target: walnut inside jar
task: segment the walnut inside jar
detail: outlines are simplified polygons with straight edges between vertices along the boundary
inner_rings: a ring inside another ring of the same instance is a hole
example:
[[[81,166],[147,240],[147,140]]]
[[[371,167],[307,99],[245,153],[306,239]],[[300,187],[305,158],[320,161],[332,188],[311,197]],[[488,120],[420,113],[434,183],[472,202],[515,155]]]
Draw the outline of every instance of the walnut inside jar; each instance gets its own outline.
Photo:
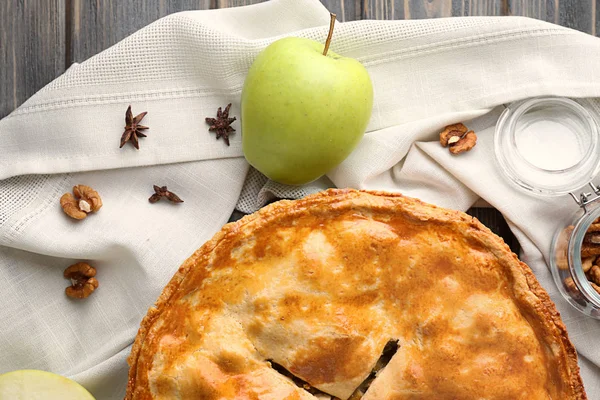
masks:
[[[592,287],[600,294],[600,218],[597,218],[590,226],[587,230],[584,236],[581,253],[582,268],[586,276]]]

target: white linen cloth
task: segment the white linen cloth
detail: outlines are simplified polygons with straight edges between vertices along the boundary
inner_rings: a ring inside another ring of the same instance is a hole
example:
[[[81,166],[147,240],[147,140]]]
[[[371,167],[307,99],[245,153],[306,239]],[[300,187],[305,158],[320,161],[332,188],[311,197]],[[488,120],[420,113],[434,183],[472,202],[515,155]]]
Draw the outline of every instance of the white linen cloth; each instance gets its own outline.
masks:
[[[268,182],[253,170],[243,188],[249,168],[242,155],[240,124],[236,122],[230,148],[208,131],[203,117],[214,116],[217,107],[233,103],[231,114],[239,117],[241,87],[252,60],[266,45],[289,34],[323,41],[327,34],[329,13],[317,0],[276,0],[248,7],[178,13],[156,21],[107,50],[68,71],[32,97],[0,123],[0,373],[23,368],[45,369],[76,379],[100,399],[115,399],[123,397],[127,373],[126,358],[140,321],[179,265],[225,223],[239,199],[239,208],[250,212],[273,195],[297,197],[330,185],[397,191],[446,207],[466,210],[481,196],[504,214],[523,248],[523,257],[556,303],[579,354],[581,369],[589,399],[600,399],[600,323],[577,312],[562,299],[553,282],[546,263],[551,237],[558,225],[577,208],[569,198],[540,199],[518,192],[505,182],[493,161],[493,128],[502,105],[515,100],[542,95],[600,98],[600,39],[544,22],[518,17],[464,18],[411,21],[360,21],[336,25],[331,50],[362,61],[372,77],[375,95],[373,114],[364,139],[348,159],[325,178],[306,187],[292,188]],[[75,261],[88,260],[98,269],[99,289],[85,301],[72,301],[64,295],[63,269]],[[58,202],[61,195],[80,183],[92,186],[101,194],[105,206],[79,223],[63,215]],[[437,134],[444,125],[474,119],[468,126],[476,130],[480,140],[473,151],[454,158],[437,143]],[[139,152],[128,144],[119,150],[125,110],[130,103],[134,114],[149,111],[143,123],[150,127],[147,138],[141,139]],[[166,185],[185,200],[185,204],[148,203],[153,184]]]

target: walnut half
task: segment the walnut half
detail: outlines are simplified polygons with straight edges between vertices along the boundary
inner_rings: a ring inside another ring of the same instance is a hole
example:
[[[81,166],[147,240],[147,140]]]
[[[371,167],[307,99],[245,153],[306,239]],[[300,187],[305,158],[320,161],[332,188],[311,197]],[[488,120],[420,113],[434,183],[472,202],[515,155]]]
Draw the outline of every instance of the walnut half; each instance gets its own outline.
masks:
[[[444,147],[448,147],[451,154],[458,154],[471,150],[476,145],[477,137],[473,131],[469,131],[465,125],[461,123],[446,126],[440,134],[440,144]]]
[[[86,298],[99,286],[99,284],[96,278],[96,270],[88,264],[83,262],[79,262],[68,267],[64,272],[64,277],[71,280],[72,285],[66,288],[65,291],[66,295],[71,298],[81,299]]]
[[[447,147],[450,143],[451,139],[454,144],[458,139],[459,139],[466,133],[468,132],[468,128],[462,123],[455,124],[446,126],[440,134],[440,143],[443,147]]]
[[[477,140],[477,136],[473,131],[469,131],[461,138],[457,140],[453,143],[449,143],[449,149],[450,153],[455,154],[459,154],[464,152],[469,151],[476,145]]]
[[[69,193],[64,193],[60,200],[60,205],[65,213],[72,218],[80,220],[86,218],[88,213],[98,211],[102,206],[102,201],[98,193],[90,187],[85,185],[77,185],[73,187],[73,194]]]

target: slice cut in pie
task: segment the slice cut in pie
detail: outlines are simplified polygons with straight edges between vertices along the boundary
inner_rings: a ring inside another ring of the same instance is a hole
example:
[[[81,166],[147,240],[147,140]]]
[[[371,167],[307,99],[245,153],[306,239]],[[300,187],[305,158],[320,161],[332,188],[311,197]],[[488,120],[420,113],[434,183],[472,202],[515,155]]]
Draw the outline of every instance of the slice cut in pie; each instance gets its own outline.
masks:
[[[129,359],[130,369],[126,399],[365,399],[471,399],[550,400],[586,399],[574,350],[556,308],[527,266],[518,260],[501,239],[469,215],[429,205],[397,194],[348,190],[331,190],[296,201],[280,201],[225,227],[194,254],[179,269],[142,322]]]

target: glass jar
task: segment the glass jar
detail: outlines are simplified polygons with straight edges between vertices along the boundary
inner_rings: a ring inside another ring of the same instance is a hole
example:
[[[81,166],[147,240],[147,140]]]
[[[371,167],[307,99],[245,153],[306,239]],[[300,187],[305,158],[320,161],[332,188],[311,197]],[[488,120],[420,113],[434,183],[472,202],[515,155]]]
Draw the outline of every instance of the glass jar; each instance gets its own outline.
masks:
[[[570,304],[583,313],[600,320],[600,294],[594,287],[586,275],[592,266],[591,261],[592,257],[582,257],[582,246],[585,235],[590,226],[600,215],[600,208],[597,200],[589,204],[585,210],[581,210],[574,214],[570,224],[558,230],[555,234],[551,245],[550,266],[555,283],[563,296]],[[600,191],[594,195],[599,196]]]
[[[570,194],[579,207],[570,220],[555,233],[551,244],[550,267],[554,280],[561,293],[570,304],[588,316],[600,319],[600,294],[585,274],[590,272],[590,258],[581,256],[584,240],[589,241],[585,234],[596,219],[600,217],[600,188],[591,183],[600,171],[600,146],[599,127],[594,109],[588,101],[554,97],[539,97],[512,103],[504,110],[496,126],[494,145],[497,163],[507,179],[519,189],[536,196],[557,196]],[[587,185],[587,191],[575,194]]]

